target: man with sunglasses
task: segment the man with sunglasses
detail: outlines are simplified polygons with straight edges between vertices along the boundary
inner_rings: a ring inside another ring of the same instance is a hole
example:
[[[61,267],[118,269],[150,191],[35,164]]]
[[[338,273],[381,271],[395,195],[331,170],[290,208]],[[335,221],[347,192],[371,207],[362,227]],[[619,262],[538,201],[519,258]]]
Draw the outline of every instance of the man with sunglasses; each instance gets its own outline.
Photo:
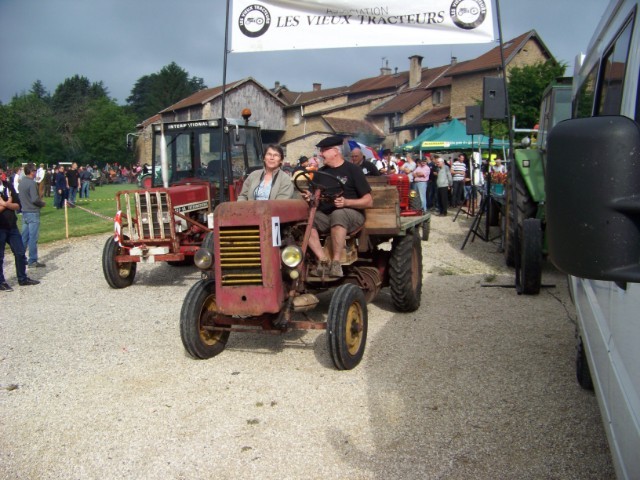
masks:
[[[316,145],[323,159],[324,166],[318,171],[337,178],[342,185],[343,192],[330,202],[321,202],[316,213],[314,224],[309,241],[309,246],[318,259],[318,265],[315,272],[316,276],[342,277],[343,273],[340,261],[344,249],[347,234],[356,230],[364,224],[365,219],[363,210],[374,205],[370,187],[361,168],[353,163],[345,161],[342,150],[343,138],[339,136],[331,136],[322,140]],[[319,237],[319,233],[330,233],[332,258],[327,258]],[[328,186],[327,193],[336,188],[337,182],[330,183],[319,175],[313,180]]]

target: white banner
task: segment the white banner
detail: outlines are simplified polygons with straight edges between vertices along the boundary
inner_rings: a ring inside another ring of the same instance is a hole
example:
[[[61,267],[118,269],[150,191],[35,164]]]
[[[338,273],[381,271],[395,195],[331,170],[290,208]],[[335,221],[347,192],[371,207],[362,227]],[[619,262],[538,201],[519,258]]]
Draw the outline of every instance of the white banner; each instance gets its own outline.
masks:
[[[378,3],[365,0],[233,0],[231,26],[231,52],[242,52],[375,46],[422,45],[484,43],[494,41],[493,28],[492,0],[384,0]]]

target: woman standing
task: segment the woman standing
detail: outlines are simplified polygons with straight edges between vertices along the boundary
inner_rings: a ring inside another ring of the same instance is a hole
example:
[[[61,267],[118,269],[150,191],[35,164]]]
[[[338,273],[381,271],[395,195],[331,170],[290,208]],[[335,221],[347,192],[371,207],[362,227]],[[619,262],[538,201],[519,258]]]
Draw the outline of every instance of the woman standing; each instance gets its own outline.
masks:
[[[263,159],[264,168],[259,170],[254,171],[248,175],[243,184],[242,190],[238,197],[238,201],[251,200],[264,200],[287,199],[292,198],[294,191],[293,185],[290,176],[285,173],[281,168],[284,159],[284,155],[282,147],[276,144],[270,144],[266,150]]]
[[[430,169],[427,163],[427,158],[421,158],[419,164],[413,172],[414,184],[415,188],[419,195],[421,200],[423,212],[428,210],[427,201],[427,183],[429,179],[430,173]]]

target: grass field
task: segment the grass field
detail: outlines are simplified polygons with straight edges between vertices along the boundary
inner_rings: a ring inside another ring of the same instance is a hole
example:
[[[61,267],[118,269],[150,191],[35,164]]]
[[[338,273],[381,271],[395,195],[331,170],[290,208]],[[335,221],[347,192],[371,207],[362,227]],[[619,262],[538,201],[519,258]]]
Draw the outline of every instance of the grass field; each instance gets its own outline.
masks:
[[[115,192],[122,190],[132,190],[138,188],[136,184],[120,184],[97,187],[89,193],[89,199],[76,198],[76,205],[111,218],[115,216],[116,211]],[[84,211],[80,208],[67,208],[68,225],[70,238],[109,232],[113,231],[114,223],[105,219]],[[53,196],[43,199],[47,205],[41,211],[41,218],[39,244],[44,244],[66,238],[65,219],[65,209],[55,209],[53,205]],[[21,221],[19,217],[18,224],[21,229]]]

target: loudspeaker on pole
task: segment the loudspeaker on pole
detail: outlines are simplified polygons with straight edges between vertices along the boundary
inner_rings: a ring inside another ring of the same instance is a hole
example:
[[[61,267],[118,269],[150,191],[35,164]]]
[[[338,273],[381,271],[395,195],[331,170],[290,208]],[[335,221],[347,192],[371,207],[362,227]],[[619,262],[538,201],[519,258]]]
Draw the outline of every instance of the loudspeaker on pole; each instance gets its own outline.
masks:
[[[474,106],[466,106],[466,134],[471,135],[482,134],[483,132],[482,127],[481,108],[478,104]]]
[[[503,79],[499,77],[483,77],[483,102],[482,115],[485,120],[504,120],[506,117],[506,105]]]

